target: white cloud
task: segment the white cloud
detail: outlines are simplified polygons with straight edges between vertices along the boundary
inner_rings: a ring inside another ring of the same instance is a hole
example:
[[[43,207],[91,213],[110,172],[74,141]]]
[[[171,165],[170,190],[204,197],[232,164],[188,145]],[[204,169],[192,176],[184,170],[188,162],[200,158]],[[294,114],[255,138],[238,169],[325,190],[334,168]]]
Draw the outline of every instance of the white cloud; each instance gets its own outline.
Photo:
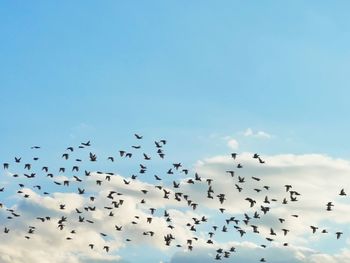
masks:
[[[246,132],[245,130],[243,134],[245,136],[252,136],[253,134],[253,132],[251,128],[247,128]]]
[[[249,136],[257,138],[261,138],[270,139],[272,136],[268,133],[264,131],[260,131],[254,132],[251,128],[247,128],[243,133],[244,136],[249,137]]]
[[[335,241],[335,232],[344,229],[350,221],[350,217],[347,212],[349,208],[349,199],[339,196],[340,189],[345,188],[345,191],[350,191],[346,187],[350,182],[348,175],[350,171],[350,164],[347,160],[335,159],[328,156],[312,154],[308,155],[290,155],[262,156],[266,164],[260,164],[257,160],[252,158],[252,152],[238,155],[235,162],[228,156],[219,156],[207,159],[198,163],[196,169],[201,174],[214,180],[213,187],[226,195],[227,199],[232,201],[226,207],[227,211],[233,214],[241,214],[243,210],[248,211],[245,197],[249,196],[261,203],[267,194],[270,198],[276,198],[279,202],[271,205],[270,215],[263,220],[259,220],[262,228],[266,227],[267,235],[271,225],[278,227],[277,217],[287,218],[284,226],[292,230],[287,239],[298,245],[311,245],[319,240],[331,242]],[[300,193],[299,202],[290,202],[289,194],[285,192],[284,184],[289,184]],[[327,228],[330,234],[325,236],[311,234],[310,225],[317,225],[320,229]],[[230,178],[230,174],[225,176],[225,171],[231,169],[234,163],[243,163],[244,169],[236,169],[235,178]],[[246,182],[242,185],[242,194],[238,194],[233,185],[237,180],[238,175],[246,178]],[[333,212],[326,211],[326,204],[329,200],[336,204]],[[251,176],[260,177],[261,181],[257,182],[251,179]],[[280,205],[283,198],[288,200],[288,205]],[[298,219],[292,218],[291,214],[300,214]],[[264,185],[270,186],[269,192],[263,189]],[[215,203],[208,202],[208,206],[215,207]],[[263,190],[259,193],[254,192],[254,188]]]
[[[116,174],[112,176],[110,181],[105,180],[105,174],[92,173],[89,177],[81,176],[82,182],[71,180],[70,187],[58,186],[58,190],[50,195],[43,195],[41,191],[32,190],[29,186],[22,188],[22,195],[16,195],[16,205],[0,209],[0,223],[11,229],[10,234],[0,234],[0,262],[43,262],[48,258],[54,262],[114,262],[120,260],[119,250],[130,244],[125,241],[129,237],[136,250],[148,245],[164,251],[171,251],[164,244],[164,235],[171,233],[176,237],[172,244],[182,244],[186,249],[186,241],[195,237],[199,238],[194,243],[194,251],[203,251],[207,254],[215,254],[214,248],[227,247],[234,244],[238,248],[241,261],[248,262],[264,254],[272,260],[281,257],[288,258],[289,262],[319,262],[323,263],[348,262],[350,255],[344,242],[349,237],[345,231],[350,222],[348,197],[339,197],[340,188],[350,194],[349,161],[319,154],[296,155],[286,154],[269,156],[261,155],[262,163],[250,153],[239,153],[235,160],[230,156],[215,156],[197,162],[194,168],[201,178],[193,184],[187,183],[188,179],[193,178],[193,174],[188,174],[187,178],[171,175],[169,184],[164,181],[157,183],[170,192],[169,199],[163,199],[164,191],[156,188],[154,183],[133,179],[129,185],[124,184],[124,176]],[[262,219],[250,221],[259,227],[260,235],[253,235],[251,227],[240,223],[241,228],[247,232],[246,237],[241,238],[235,233],[231,223],[228,236],[218,230],[213,239],[214,245],[207,245],[208,232],[212,225],[217,225],[221,228],[228,217],[234,216],[242,222],[244,213],[251,215],[257,210]],[[260,244],[266,242],[271,226],[277,233],[274,243],[265,251],[260,248]],[[197,209],[193,210],[182,197],[180,202],[174,199],[174,192],[180,192],[188,195],[188,200],[199,204]],[[265,196],[278,201],[268,205],[272,210],[264,217],[259,207],[263,204]],[[292,184],[292,190],[299,191],[298,202],[291,202],[289,196],[285,189],[284,184]],[[200,218],[204,215],[208,218],[208,222],[196,226],[196,232],[190,230],[188,223],[194,225],[194,218]],[[176,254],[172,262],[183,262],[190,255],[202,256],[195,253]],[[208,184],[205,179],[212,179],[213,199],[207,199]],[[62,216],[67,216],[67,221],[62,231],[57,229],[57,222]],[[6,208],[12,208],[21,216],[17,219],[6,220],[10,214]],[[245,177],[245,182],[240,184],[243,190],[239,193],[235,186],[238,176]],[[25,239],[29,226],[35,226],[36,230],[29,241]],[[250,208],[245,197],[250,197],[257,201],[256,207]],[[156,209],[152,224],[147,223],[151,207]],[[325,204],[330,201],[335,204],[333,212],[325,211]],[[79,223],[76,208],[83,212],[85,223]],[[105,209],[113,206],[111,201],[125,201],[119,208]],[[336,252],[327,250],[327,244],[339,244]],[[338,242],[335,237],[335,231],[343,231],[344,235]],[[310,225],[316,225],[320,229],[314,236],[311,232]],[[171,216],[171,222],[167,222],[163,215],[165,208]],[[286,238],[281,233],[281,227],[291,229]],[[217,196],[225,193],[225,202],[220,205]],[[38,217],[51,216],[51,221],[39,222]],[[172,180],[182,183],[180,188],[172,188]],[[326,250],[321,252],[315,246],[319,241]],[[82,195],[76,193],[78,187],[85,189],[86,193]],[[153,238],[142,234],[148,231],[155,231]],[[106,197],[112,190],[116,192],[113,200]],[[114,225],[123,225],[123,231],[115,231]],[[88,206],[96,207],[96,211],[84,211]],[[110,246],[110,254],[102,250],[105,245]],[[324,227],[330,233],[326,235],[319,233]],[[282,198],[287,198],[289,204],[281,205]],[[284,225],[279,224],[278,218],[286,218]],[[94,251],[88,248],[89,243],[95,243]],[[280,245],[285,241],[291,245],[287,248]],[[96,180],[102,180],[102,186],[96,186]],[[225,214],[220,214],[218,208],[225,208]],[[225,171],[234,170],[234,177]],[[60,209],[60,204],[66,204],[65,210]],[[253,180],[252,176],[260,178],[260,182]],[[291,214],[298,214],[300,218],[293,218]],[[99,233],[107,233],[108,237],[102,237]],[[28,194],[30,198],[24,199],[23,194]],[[94,220],[92,225],[85,220]],[[91,201],[89,196],[94,196],[95,200]],[[108,216],[111,210],[115,216]],[[141,204],[142,199],[146,200],[146,204]],[[242,169],[236,167],[240,162]],[[262,187],[269,186],[269,191]],[[147,190],[147,195],[140,191]],[[67,242],[66,237],[73,237]],[[74,229],[76,234],[69,233]],[[170,230],[169,224],[175,228]],[[258,194],[254,189],[261,190]]]
[[[228,145],[230,149],[235,150],[237,150],[239,146],[239,144],[237,140],[233,139],[229,139],[227,143],[227,145]]]

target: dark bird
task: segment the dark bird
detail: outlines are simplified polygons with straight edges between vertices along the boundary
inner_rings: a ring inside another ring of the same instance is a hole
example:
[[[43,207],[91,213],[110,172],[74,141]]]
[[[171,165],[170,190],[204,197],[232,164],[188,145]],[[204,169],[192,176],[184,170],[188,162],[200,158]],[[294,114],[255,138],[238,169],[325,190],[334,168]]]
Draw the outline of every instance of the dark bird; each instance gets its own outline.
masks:
[[[288,229],[282,229],[284,236],[286,236],[289,231]]]
[[[156,180],[162,180],[159,176],[155,175],[154,176]]]
[[[287,192],[293,187],[290,185],[285,185],[286,191]]]
[[[206,179],[207,184],[210,186],[213,180],[214,179],[208,179],[210,178]]]
[[[95,162],[97,160],[97,156],[94,154],[90,152],[89,155],[90,160],[91,162]]]
[[[270,235],[275,235],[276,237],[276,234],[272,228],[270,228]]]
[[[261,206],[261,211],[265,214],[271,209],[269,207]]]
[[[155,144],[157,148],[161,148],[163,146],[159,143],[161,142],[154,141]]]
[[[133,135],[138,139],[142,139],[143,137],[143,136],[136,134]]]
[[[343,233],[341,232],[336,232],[336,238],[339,239]]]
[[[312,230],[313,235],[315,232],[316,234],[316,231],[318,228],[319,227],[311,226],[310,227]]]
[[[77,182],[82,182],[82,179],[78,178],[80,177],[74,176],[73,175],[73,179],[74,177]]]
[[[238,229],[238,233],[239,232],[241,237],[243,237],[244,233],[245,234],[247,233],[242,229]]]
[[[346,196],[346,194],[344,190],[345,189],[341,189],[340,194],[338,195],[342,196]]]
[[[225,172],[228,173],[232,176],[230,177],[234,177],[234,171],[230,170],[229,170]]]
[[[332,211],[332,207],[335,205],[331,202],[328,202],[326,205],[327,209],[325,210],[329,211]]]
[[[174,168],[177,170],[181,167],[182,167],[182,164],[180,163],[173,163]]]
[[[253,228],[253,232],[255,233],[259,233],[258,228],[257,226],[253,225],[250,226]]]
[[[147,160],[151,160],[151,156],[150,158],[147,154],[143,153],[144,159]]]
[[[270,201],[268,200],[268,196],[265,196],[264,203],[270,204]]]
[[[81,145],[85,146],[89,147],[87,146],[91,146],[90,140],[86,142],[82,142]]]
[[[74,148],[72,147],[67,147],[66,150],[68,150],[72,152],[74,151]]]
[[[148,210],[150,210],[152,215],[153,215],[156,209],[155,208],[151,208]]]
[[[250,207],[253,207],[256,202],[256,201],[251,198],[248,197],[244,199],[250,203]]]

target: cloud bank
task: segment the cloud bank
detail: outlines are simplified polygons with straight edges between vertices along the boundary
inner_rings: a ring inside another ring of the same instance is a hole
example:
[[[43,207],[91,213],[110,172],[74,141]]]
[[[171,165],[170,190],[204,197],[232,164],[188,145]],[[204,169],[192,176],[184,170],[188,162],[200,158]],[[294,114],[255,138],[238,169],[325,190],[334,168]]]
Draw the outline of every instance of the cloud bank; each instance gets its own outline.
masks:
[[[151,173],[144,180],[140,175],[135,179],[117,173],[91,172],[88,177],[82,173],[77,176],[80,181],[68,174],[51,178],[25,179],[21,173],[14,179],[15,170],[7,171],[4,180],[6,199],[0,211],[2,225],[11,231],[0,234],[0,262],[121,262],[129,259],[121,257],[119,251],[131,245],[142,254],[147,245],[165,252],[170,256],[163,262],[216,262],[216,254],[228,262],[257,262],[263,257],[268,262],[316,262],[320,263],[349,262],[350,252],[347,248],[349,241],[349,197],[339,195],[341,190],[348,191],[350,168],[350,161],[319,154],[296,155],[284,154],[253,158],[255,153],[240,153],[234,158],[230,155],[215,156],[199,161],[186,173],[182,171],[183,167],[177,170],[170,164],[173,174],[169,174],[165,171],[158,174],[163,180],[150,179]],[[35,186],[41,183],[46,184],[60,183],[49,194]],[[17,192],[9,193],[12,184],[20,182],[26,182]],[[326,211],[327,202],[333,202],[332,211]],[[168,247],[165,241],[165,235],[173,237]],[[218,249],[228,252],[234,246],[226,259]],[[264,216],[261,206],[270,208]],[[247,197],[256,201],[252,208]],[[245,214],[250,217],[249,222],[244,224]],[[317,227],[316,233],[312,233],[311,225]],[[254,233],[252,225],[258,228],[259,233]],[[343,232],[338,240],[335,232]],[[69,180],[69,186],[63,186],[63,182]],[[259,219],[253,217],[255,212],[259,214]],[[246,232],[241,238],[239,230]],[[238,221],[227,222],[231,217]],[[277,234],[271,236],[271,228]],[[288,229],[286,237],[282,229]],[[78,189],[84,189],[84,193],[79,193]],[[220,195],[225,197],[221,204]],[[292,186],[287,192],[286,185]],[[229,231],[223,232],[224,226]],[[274,239],[267,242],[266,238]],[[209,187],[212,191],[208,194]]]

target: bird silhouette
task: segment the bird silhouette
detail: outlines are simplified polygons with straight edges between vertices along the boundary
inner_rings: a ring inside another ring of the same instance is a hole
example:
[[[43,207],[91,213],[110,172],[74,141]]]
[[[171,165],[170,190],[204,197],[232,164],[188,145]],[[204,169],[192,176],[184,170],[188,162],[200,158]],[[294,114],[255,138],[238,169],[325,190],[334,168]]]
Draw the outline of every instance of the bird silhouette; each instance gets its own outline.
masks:
[[[143,137],[143,136],[136,134],[134,134],[137,139],[142,139]]]
[[[346,194],[343,188],[342,190],[341,188],[341,192],[338,194],[341,196],[346,196]]]
[[[326,205],[327,208],[325,209],[328,211],[332,211],[332,207],[335,205],[331,202],[328,202]]]
[[[343,233],[341,232],[336,232],[336,238],[339,239]]]
[[[185,164],[176,159],[172,161],[168,160],[167,141],[163,139],[152,142],[150,151],[144,144],[143,135],[133,134],[139,142],[135,145],[126,145],[124,149],[131,150],[119,150],[120,159],[115,153],[109,154],[98,151],[98,155],[84,148],[92,146],[90,141],[67,147],[65,151],[58,154],[56,162],[51,166],[44,162],[45,149],[31,152],[31,156],[23,155],[23,159],[17,154],[13,162],[3,162],[4,171],[11,168],[11,179],[16,184],[0,188],[0,193],[4,194],[13,192],[22,201],[32,205],[39,200],[52,202],[54,213],[45,215],[47,209],[39,212],[33,207],[33,212],[28,214],[19,206],[9,206],[5,197],[0,203],[4,216],[4,222],[12,223],[11,228],[5,225],[4,232],[10,238],[17,233],[34,243],[38,236],[45,235],[40,226],[50,227],[51,215],[58,235],[78,252],[80,247],[73,247],[74,242],[81,242],[86,249],[98,251],[114,252],[111,246],[116,234],[121,236],[123,242],[138,244],[137,235],[148,242],[160,239],[166,246],[184,249],[190,253],[195,250],[200,242],[212,248],[214,260],[222,260],[235,256],[236,247],[218,248],[221,235],[237,234],[244,240],[250,239],[252,234],[270,242],[259,246],[264,249],[270,246],[285,247],[293,243],[294,230],[288,226],[304,219],[304,213],[298,213],[298,204],[302,205],[303,197],[295,185],[290,184],[281,177],[281,184],[268,184],[270,178],[259,176],[256,164],[252,164],[254,174],[248,168],[254,160],[246,161],[245,154],[231,153],[230,162],[214,175],[201,170],[187,169]],[[263,159],[257,152],[249,156],[261,165],[259,169],[269,168],[268,159]],[[307,235],[329,234],[327,230],[320,226],[310,226],[311,230]],[[84,228],[97,234],[103,243],[80,235]],[[125,178],[117,171],[123,162],[130,168],[130,173]],[[176,206],[182,207],[174,215],[184,211],[180,218],[186,232],[182,234],[178,216],[172,216]],[[333,211],[338,199],[331,200],[326,205],[326,211]],[[140,213],[129,217],[124,209],[135,208]],[[153,164],[162,162],[161,171],[155,171]],[[338,192],[343,199],[346,195],[344,188]],[[344,232],[335,232],[336,239],[340,239]],[[72,194],[70,199],[59,198],[68,193]],[[205,213],[208,207],[213,208],[208,217]],[[267,262],[263,256],[255,261]],[[29,224],[31,215],[36,222]],[[116,170],[103,171],[103,167]],[[232,207],[237,206],[237,211],[232,212]],[[32,159],[36,162],[24,162]],[[327,215],[336,216],[336,212]],[[179,235],[188,235],[185,239]],[[289,213],[279,214],[285,210]],[[322,224],[317,221],[312,224]]]

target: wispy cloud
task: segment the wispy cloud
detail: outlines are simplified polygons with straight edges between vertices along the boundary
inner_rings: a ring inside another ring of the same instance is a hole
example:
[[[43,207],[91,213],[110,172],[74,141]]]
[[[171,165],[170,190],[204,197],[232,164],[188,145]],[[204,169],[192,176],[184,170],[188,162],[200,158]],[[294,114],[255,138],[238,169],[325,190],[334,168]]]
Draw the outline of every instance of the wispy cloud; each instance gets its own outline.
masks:
[[[9,234],[0,234],[1,262],[38,262],[38,259],[50,258],[53,262],[114,262],[120,260],[119,250],[130,244],[141,250],[147,245],[163,251],[171,251],[164,243],[164,236],[170,233],[175,237],[173,244],[182,246],[174,256],[171,262],[195,262],[199,260],[203,262],[212,262],[217,248],[227,249],[231,246],[235,246],[238,253],[232,253],[232,259],[247,262],[254,262],[262,256],[274,261],[281,257],[286,258],[286,262],[348,262],[350,252],[345,249],[347,237],[346,230],[350,222],[348,198],[338,195],[342,188],[350,192],[346,187],[349,183],[350,165],[349,161],[319,154],[294,155],[288,154],[259,156],[261,161],[248,152],[238,154],[235,159],[228,155],[214,156],[197,162],[192,173],[186,175],[175,170],[176,175],[164,175],[162,182],[139,180],[132,180],[128,177],[118,174],[112,175],[110,181],[106,180],[106,174],[92,173],[80,183],[66,175],[54,179],[70,180],[69,188],[60,187],[49,195],[45,195],[40,191],[33,189],[31,183],[21,189],[22,195],[15,195],[17,202],[14,206],[1,208],[1,224],[11,229]],[[225,220],[233,216],[240,221],[240,227],[247,233],[242,239],[235,230],[230,224],[228,233],[221,233]],[[290,194],[285,188],[286,184],[292,185],[292,190],[300,193],[296,202],[291,201]],[[245,212],[251,217],[256,210],[262,219],[251,219],[248,225],[242,223]],[[213,245],[207,243],[213,225],[220,227],[212,239]],[[57,223],[63,215],[68,218],[62,231],[57,228]],[[213,199],[207,197],[208,186],[207,179],[212,179]],[[193,218],[200,218],[205,215],[209,221],[195,226]],[[271,244],[264,239],[270,235],[270,227],[277,233]],[[5,219],[11,214],[7,209],[12,209],[21,216],[11,220]],[[193,240],[194,252],[187,252],[187,239]],[[334,202],[334,212],[326,211],[326,202]],[[328,244],[336,244],[330,251],[325,244],[322,251],[317,243]],[[253,234],[250,224],[258,225],[259,235]],[[252,208],[246,200],[247,196],[258,202]],[[261,205],[270,207],[270,211],[265,215],[260,209]],[[344,231],[344,236],[338,241],[335,235],[336,231]],[[28,234],[28,226],[35,226],[35,234]],[[225,200],[221,205],[217,195],[225,194]],[[188,200],[199,205],[196,210],[189,206]],[[282,233],[282,227],[291,230],[286,237]],[[312,234],[311,224],[319,228],[316,234]],[[77,187],[86,189],[84,194],[77,194]],[[117,208],[113,208],[112,201],[118,202],[123,201]],[[49,216],[50,220],[41,221],[35,218]],[[154,230],[154,237],[142,234]],[[179,188],[174,188],[172,180],[180,183]],[[111,249],[107,254],[102,248],[107,245]],[[113,199],[108,198],[110,191],[115,191]],[[175,200],[175,193],[181,193],[180,200]],[[123,226],[122,231],[116,231],[115,225]],[[164,198],[164,190],[169,192],[169,199]],[[244,183],[238,183],[238,176],[244,179]],[[236,183],[242,187],[241,193],[236,188]],[[267,244],[267,249],[261,249],[260,244]],[[94,243],[94,250],[88,247],[89,243]],[[84,217],[84,222],[79,222],[79,215]],[[285,222],[281,224],[277,218],[284,218]],[[149,217],[153,218],[151,224],[146,221]],[[328,234],[320,234],[323,229],[327,230]],[[194,179],[194,172],[198,173],[199,178]],[[95,211],[89,211],[88,207],[95,207]],[[12,173],[5,177],[12,180]],[[225,209],[223,214],[219,212],[219,208]],[[289,246],[285,248],[282,244],[288,242]],[[226,171],[234,170],[233,176]],[[155,209],[154,215],[150,211],[151,207]],[[264,202],[267,195],[270,203]],[[283,199],[287,199],[287,204],[282,204]],[[166,209],[169,217],[163,216]],[[236,168],[239,163],[244,168]],[[96,181],[101,181],[102,185],[97,185]],[[66,205],[62,211],[60,204]],[[77,214],[76,208],[83,213]],[[196,231],[191,230],[191,226],[195,227]],[[126,185],[123,180],[131,182]],[[30,197],[23,198],[24,193]],[[253,176],[261,180],[253,180]],[[25,239],[26,234],[31,240]],[[146,194],[140,190],[147,190]],[[105,237],[99,233],[106,233]]]
[[[237,150],[239,148],[239,144],[237,140],[235,139],[229,139],[227,142],[228,147],[233,150]]]
[[[273,136],[272,135],[264,131],[256,131],[254,132],[251,128],[247,128],[243,133],[244,136],[249,137],[262,138],[269,139]]]

